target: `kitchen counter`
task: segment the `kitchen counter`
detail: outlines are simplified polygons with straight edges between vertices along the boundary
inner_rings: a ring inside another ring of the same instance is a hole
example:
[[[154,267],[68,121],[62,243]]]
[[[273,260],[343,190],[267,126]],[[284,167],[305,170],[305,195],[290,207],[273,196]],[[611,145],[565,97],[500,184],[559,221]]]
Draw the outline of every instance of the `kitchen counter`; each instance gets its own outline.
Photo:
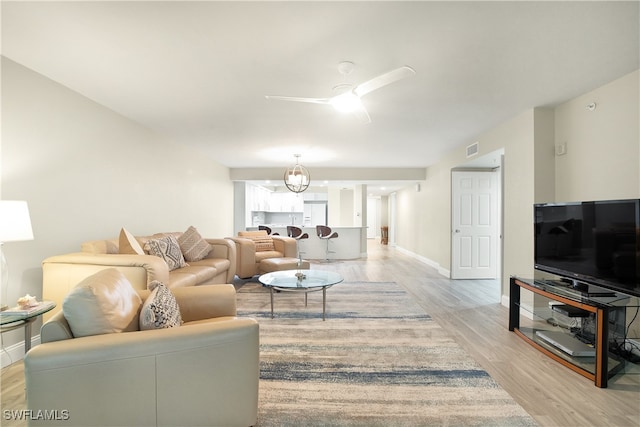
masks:
[[[338,233],[339,237],[330,240],[329,245],[329,250],[336,253],[329,253],[329,259],[342,259],[342,260],[363,258],[367,257],[366,233],[367,227],[347,226],[330,226],[332,230]],[[302,229],[304,233],[308,233],[309,238],[298,241],[300,251],[303,259],[313,260],[315,259],[322,260],[326,259],[326,252],[327,244],[326,240],[320,239],[317,235],[315,226],[312,227],[296,225]],[[272,224],[264,224],[272,229],[272,233],[277,233],[286,237],[287,233],[286,225]],[[247,227],[247,231],[254,231],[259,229],[257,227]]]

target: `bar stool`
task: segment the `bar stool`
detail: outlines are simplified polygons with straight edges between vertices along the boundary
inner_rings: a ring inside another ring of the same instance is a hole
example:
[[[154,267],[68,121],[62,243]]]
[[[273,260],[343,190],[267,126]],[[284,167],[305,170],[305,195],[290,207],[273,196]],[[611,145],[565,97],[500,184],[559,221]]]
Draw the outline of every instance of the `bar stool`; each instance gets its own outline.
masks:
[[[329,261],[329,253],[336,253],[329,250],[329,242],[333,239],[339,237],[338,233],[333,231],[330,227],[322,225],[316,225],[317,236],[322,240],[326,240],[326,260]]]
[[[301,254],[306,252],[301,251],[300,248],[300,240],[308,239],[309,237],[308,233],[303,233],[303,231],[300,227],[292,226],[287,226],[287,233],[288,237],[294,238],[297,242],[298,256],[298,258],[301,258]]]
[[[258,228],[259,231],[266,231],[268,235],[279,235],[279,233],[272,233],[272,231],[270,227],[262,225],[259,225]]]

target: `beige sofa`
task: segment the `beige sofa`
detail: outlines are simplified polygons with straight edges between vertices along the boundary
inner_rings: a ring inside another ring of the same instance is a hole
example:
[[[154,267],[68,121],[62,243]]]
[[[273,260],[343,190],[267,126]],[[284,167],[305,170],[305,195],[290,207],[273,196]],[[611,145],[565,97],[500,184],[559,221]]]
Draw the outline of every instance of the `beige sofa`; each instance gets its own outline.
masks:
[[[47,258],[42,262],[43,276],[43,299],[53,301],[57,304],[55,309],[43,316],[47,320],[60,310],[63,297],[78,283],[85,278],[103,269],[115,268],[123,272],[135,289],[146,289],[148,284],[155,280],[165,283],[170,289],[189,286],[232,283],[236,272],[236,244],[230,240],[221,238],[205,239],[211,247],[210,251],[203,260],[188,262],[187,266],[170,271],[169,267],[163,259],[155,255],[123,254],[119,253],[123,232],[121,238],[89,241],[82,243],[80,252],[54,256]],[[158,233],[151,236],[135,236],[141,247],[149,240],[170,234],[177,238],[183,233],[175,232],[173,233]]]
[[[236,249],[236,275],[242,279],[246,279],[265,272],[261,270],[261,262],[267,259],[288,258],[295,259],[298,253],[297,248],[297,241],[291,237],[276,235],[268,235],[266,231],[262,230],[260,231],[239,231],[237,237],[233,237],[227,238],[235,242]]]
[[[34,414],[43,414],[42,419],[32,419],[29,425],[66,426],[249,426],[257,422],[259,370],[259,326],[253,318],[236,318],[236,294],[233,285],[214,285],[171,289],[179,306],[184,324],[172,328],[101,334],[74,338],[72,331],[74,324],[61,311],[42,326],[41,333],[42,343],[29,351],[24,360],[28,409]],[[113,271],[105,270],[89,277],[84,282]],[[150,292],[141,289],[138,293],[144,302]],[[134,297],[136,292],[129,286]]]

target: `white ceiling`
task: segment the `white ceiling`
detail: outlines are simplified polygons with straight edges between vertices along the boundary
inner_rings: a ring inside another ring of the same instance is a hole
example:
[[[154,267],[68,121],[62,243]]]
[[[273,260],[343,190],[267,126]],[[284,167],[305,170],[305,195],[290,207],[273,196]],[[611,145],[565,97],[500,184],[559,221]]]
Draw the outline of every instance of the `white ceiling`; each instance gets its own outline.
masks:
[[[532,107],[557,105],[639,68],[639,2],[571,2],[434,2],[430,1],[272,2],[147,1],[137,2],[2,2],[2,54],[180,143],[192,145],[229,168],[283,167],[293,163],[295,153],[302,154],[301,162],[309,167],[424,168],[435,163],[450,149],[471,144],[476,136]],[[267,100],[264,95],[329,97],[333,86],[344,81],[336,66],[344,59],[356,63],[348,82],[356,84],[402,65],[414,67],[416,75],[364,96],[363,101],[373,121],[366,125],[349,116],[341,116],[328,106]]]

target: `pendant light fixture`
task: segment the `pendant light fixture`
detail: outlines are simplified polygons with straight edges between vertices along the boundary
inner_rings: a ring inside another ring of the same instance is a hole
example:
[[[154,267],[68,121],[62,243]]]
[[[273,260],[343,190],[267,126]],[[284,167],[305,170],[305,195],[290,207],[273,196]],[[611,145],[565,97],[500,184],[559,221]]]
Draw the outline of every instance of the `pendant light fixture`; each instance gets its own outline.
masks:
[[[300,193],[305,191],[309,187],[310,181],[310,175],[308,169],[298,163],[301,156],[300,154],[295,154],[294,156],[296,159],[296,164],[285,171],[284,176],[284,182],[288,190],[295,193]]]

